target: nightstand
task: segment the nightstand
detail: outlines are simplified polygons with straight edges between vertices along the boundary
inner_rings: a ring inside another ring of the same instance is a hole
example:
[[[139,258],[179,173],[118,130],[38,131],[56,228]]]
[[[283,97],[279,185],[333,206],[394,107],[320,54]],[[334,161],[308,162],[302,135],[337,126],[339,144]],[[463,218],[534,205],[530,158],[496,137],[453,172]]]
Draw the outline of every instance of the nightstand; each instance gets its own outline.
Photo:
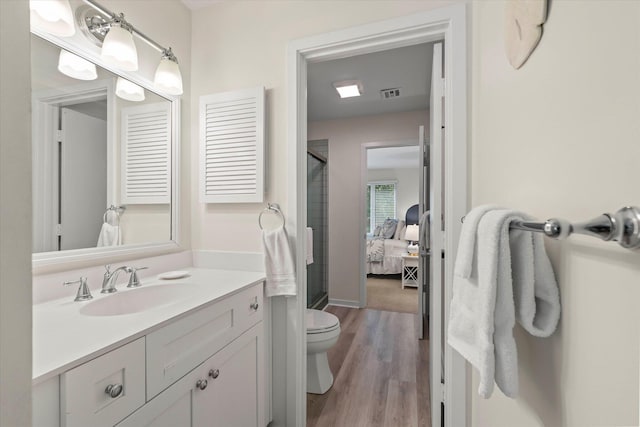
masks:
[[[404,255],[402,258],[402,287],[403,289],[408,286],[413,287],[418,287],[418,262],[419,258],[418,256]]]

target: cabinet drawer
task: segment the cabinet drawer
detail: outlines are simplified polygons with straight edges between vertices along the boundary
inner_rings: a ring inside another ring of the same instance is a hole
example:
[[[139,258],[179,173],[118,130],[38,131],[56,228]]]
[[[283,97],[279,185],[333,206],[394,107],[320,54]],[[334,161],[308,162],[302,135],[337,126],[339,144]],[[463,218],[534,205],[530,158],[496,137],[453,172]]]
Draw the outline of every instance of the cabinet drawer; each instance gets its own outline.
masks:
[[[62,426],[71,427],[87,427],[112,426],[145,403],[145,378],[144,374],[145,352],[145,338],[141,338],[62,374],[60,378],[61,406],[61,416]],[[111,395],[105,390],[111,385]]]
[[[147,400],[151,399],[227,344],[249,327],[262,320],[262,285],[257,285],[206,307],[157,331],[148,334],[146,338],[147,352],[146,366],[147,380]]]

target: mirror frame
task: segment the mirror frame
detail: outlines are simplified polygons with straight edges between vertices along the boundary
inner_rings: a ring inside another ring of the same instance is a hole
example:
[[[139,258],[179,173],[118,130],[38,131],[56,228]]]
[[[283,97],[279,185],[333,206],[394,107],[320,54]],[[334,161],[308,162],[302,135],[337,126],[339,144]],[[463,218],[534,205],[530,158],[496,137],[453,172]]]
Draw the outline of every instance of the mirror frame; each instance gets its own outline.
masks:
[[[162,97],[171,103],[172,138],[171,153],[171,215],[170,240],[163,242],[127,245],[112,247],[89,248],[52,252],[32,253],[32,268],[34,274],[57,270],[70,269],[102,263],[108,263],[126,259],[146,257],[185,250],[180,246],[180,173],[179,169],[180,163],[181,130],[180,97],[160,92],[155,89],[152,80],[136,72],[128,72],[120,70],[104,62],[101,58],[95,46],[91,50],[89,40],[86,46],[78,45],[76,36],[68,38],[58,37],[31,27],[31,34],[92,62],[115,75],[123,77]]]

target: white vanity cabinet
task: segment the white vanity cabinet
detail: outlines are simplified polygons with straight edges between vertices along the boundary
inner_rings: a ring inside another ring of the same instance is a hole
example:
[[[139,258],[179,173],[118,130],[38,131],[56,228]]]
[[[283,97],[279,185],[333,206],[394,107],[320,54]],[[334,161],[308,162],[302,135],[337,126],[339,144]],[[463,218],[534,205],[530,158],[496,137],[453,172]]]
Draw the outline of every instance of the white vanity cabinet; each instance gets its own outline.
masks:
[[[263,392],[264,365],[261,357],[263,341],[261,325],[258,324],[246,332],[150,401],[137,411],[120,423],[117,427],[173,427],[177,426],[206,427],[255,427],[267,425],[264,419],[264,397]]]
[[[265,345],[263,286],[261,282],[168,321],[123,345],[71,369],[34,387],[34,427],[112,426],[125,427],[164,426],[168,427],[185,426],[264,427],[269,423]],[[111,393],[104,392],[111,385]]]

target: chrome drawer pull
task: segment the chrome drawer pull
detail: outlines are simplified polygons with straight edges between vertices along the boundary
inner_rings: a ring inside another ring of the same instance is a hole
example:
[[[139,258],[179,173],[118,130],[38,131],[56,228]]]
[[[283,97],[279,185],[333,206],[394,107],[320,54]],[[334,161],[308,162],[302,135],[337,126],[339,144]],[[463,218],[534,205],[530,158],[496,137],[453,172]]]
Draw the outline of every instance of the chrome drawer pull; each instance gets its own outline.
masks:
[[[202,379],[197,381],[196,386],[198,388],[201,390],[205,390],[207,387],[208,383],[206,379],[202,380]]]
[[[213,369],[209,371],[209,376],[213,378],[214,379],[218,378],[219,374],[219,370],[217,369]]]
[[[111,384],[106,387],[105,392],[107,394],[112,398],[116,398],[122,394],[123,390],[123,385],[119,384]]]
[[[254,302],[250,304],[250,309],[255,310],[253,311],[257,311],[259,307],[259,306],[258,302]]]

